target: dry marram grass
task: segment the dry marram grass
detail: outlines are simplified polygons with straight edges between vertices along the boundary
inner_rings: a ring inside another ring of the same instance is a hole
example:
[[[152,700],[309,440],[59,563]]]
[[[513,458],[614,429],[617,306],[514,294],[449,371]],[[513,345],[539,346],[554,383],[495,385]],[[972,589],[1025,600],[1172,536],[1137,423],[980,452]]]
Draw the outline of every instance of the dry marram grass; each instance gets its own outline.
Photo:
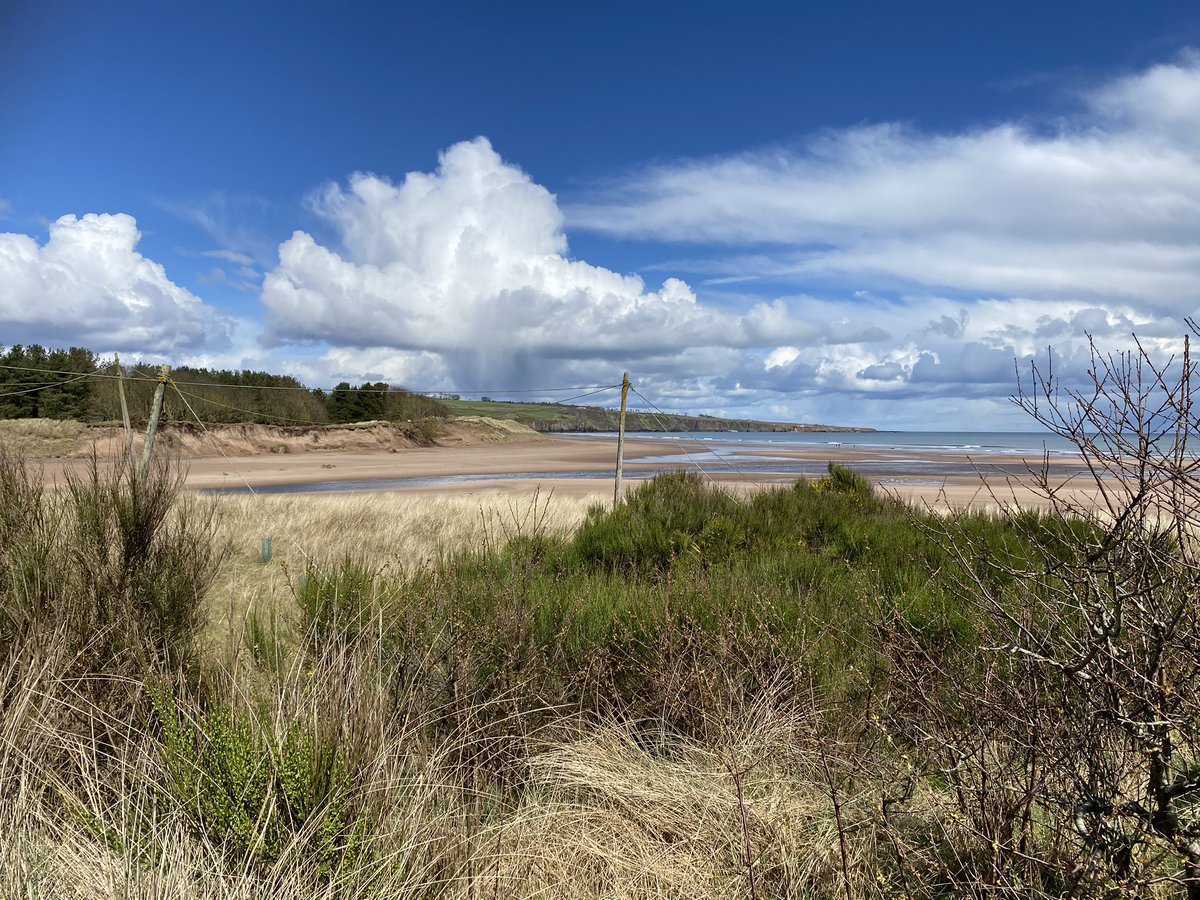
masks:
[[[83,423],[67,420],[35,419],[18,419],[14,420],[0,420],[0,443],[8,452],[24,458],[42,458],[66,455],[71,452],[88,429]]]
[[[222,524],[217,536],[257,558],[260,538],[273,536],[277,558],[294,565],[301,562],[305,554],[326,561],[351,557],[376,566],[428,564],[448,553],[501,545],[516,536],[535,534],[566,535],[581,522],[589,507],[602,501],[602,497],[561,497],[547,490],[525,496],[491,492],[470,496],[425,496],[395,492],[224,496],[218,500]]]
[[[400,575],[430,566],[449,554],[501,546],[517,535],[568,535],[583,519],[589,508],[603,498],[558,496],[540,491],[525,496],[490,492],[472,496],[428,496],[393,493],[231,495],[217,498],[220,523],[215,539],[230,551],[209,599],[216,630],[236,629],[250,611],[269,616],[291,606],[295,581],[311,564],[319,568],[350,559],[376,571]],[[262,539],[272,540],[272,562],[264,567],[261,562]]]

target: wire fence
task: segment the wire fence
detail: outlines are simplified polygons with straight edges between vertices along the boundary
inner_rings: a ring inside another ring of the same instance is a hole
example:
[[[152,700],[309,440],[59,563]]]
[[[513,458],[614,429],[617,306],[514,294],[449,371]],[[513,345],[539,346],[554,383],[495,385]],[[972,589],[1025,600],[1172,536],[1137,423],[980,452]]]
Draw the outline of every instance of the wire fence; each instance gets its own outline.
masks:
[[[169,383],[192,419],[223,456],[228,459],[211,428],[235,423],[206,421],[197,412],[197,406],[215,407],[245,416],[247,422],[287,425],[301,427],[323,424],[313,420],[250,408],[199,393],[247,390],[259,392],[285,391],[332,395],[345,388],[341,385],[333,388],[314,388],[304,385],[262,385],[214,381],[178,380],[171,377]],[[532,388],[443,388],[435,390],[417,390],[387,386],[379,388],[363,386],[349,388],[359,394],[381,394],[394,392],[431,397],[458,395],[553,397],[559,393],[571,396],[546,400],[546,405],[563,406],[621,389],[620,382],[613,384],[601,384]],[[691,467],[716,486],[721,486],[698,456],[710,458],[744,483],[752,481],[749,473],[733,464],[726,456],[713,452],[697,434],[681,426],[679,414],[668,413],[631,385],[630,390],[645,405],[646,410],[661,431],[691,442],[701,451],[695,454],[681,444],[679,449]],[[88,379],[156,384],[159,376],[131,366],[119,373],[100,371],[82,373],[37,367],[0,364],[0,370],[39,374],[43,376],[67,376],[62,380],[23,384],[16,390],[0,392],[0,399],[51,390]]]

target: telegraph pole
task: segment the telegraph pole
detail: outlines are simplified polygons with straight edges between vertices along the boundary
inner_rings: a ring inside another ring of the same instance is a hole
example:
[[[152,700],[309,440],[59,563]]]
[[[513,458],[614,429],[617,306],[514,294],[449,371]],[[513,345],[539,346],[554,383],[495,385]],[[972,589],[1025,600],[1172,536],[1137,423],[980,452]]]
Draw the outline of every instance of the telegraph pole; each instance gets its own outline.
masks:
[[[145,474],[150,462],[159,419],[161,412],[166,385],[169,379],[170,366],[163,364],[160,369],[157,386],[155,390],[141,463],[138,472],[139,476]]]
[[[128,458],[133,460],[133,435],[125,391],[124,380],[124,374],[119,361],[119,355],[114,354],[114,367],[117,378],[117,385],[123,421],[126,451]]]
[[[628,392],[631,386],[627,370],[623,375],[623,379],[621,387],[621,399],[618,434],[614,494],[614,509],[621,503],[621,493],[623,462],[623,448],[625,433],[625,424]]]

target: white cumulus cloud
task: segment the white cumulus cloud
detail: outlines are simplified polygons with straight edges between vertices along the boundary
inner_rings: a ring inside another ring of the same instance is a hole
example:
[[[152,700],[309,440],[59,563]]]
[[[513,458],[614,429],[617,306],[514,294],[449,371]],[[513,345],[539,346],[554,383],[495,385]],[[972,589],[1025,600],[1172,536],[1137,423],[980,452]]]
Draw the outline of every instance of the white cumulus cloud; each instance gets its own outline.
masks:
[[[325,345],[324,371],[353,379],[356,373],[443,388],[537,387],[607,381],[628,367],[644,391],[664,406],[876,426],[1019,427],[1027,424],[1008,402],[1018,367],[1052,346],[1067,371],[1084,369],[1087,334],[1110,350],[1128,346],[1131,333],[1167,353],[1178,346],[1183,317],[1196,313],[1200,268],[1200,56],[1185,57],[1093,86],[1067,118],[995,122],[940,135],[892,122],[821,133],[794,147],[659,164],[560,207],[557,198],[480,138],[445,150],[435,171],[410,173],[398,182],[366,173],[324,188],[311,203],[331,238],[298,231],[279,247],[279,262],[263,282],[267,342]],[[670,276],[659,287],[570,256],[565,233],[579,227],[635,240],[702,247],[695,259],[655,267]]]
[[[608,375],[635,361],[669,369],[695,363],[694,354],[771,346],[789,335],[820,341],[821,331],[793,318],[782,304],[756,303],[740,315],[699,302],[689,285],[668,277],[659,290],[649,290],[643,280],[570,258],[556,197],[517,167],[502,160],[483,137],[449,147],[434,173],[411,172],[398,185],[376,175],[355,174],[346,186],[329,185],[314,199],[313,209],[337,231],[338,246],[330,248],[300,230],[279,247],[279,265],[265,277],[262,293],[269,341],[317,341],[369,350],[366,356],[393,371],[439,373],[444,384],[518,387],[573,377]]]
[[[50,225],[48,240],[40,245],[33,237],[18,233],[0,233],[0,344],[35,342],[57,345],[80,344],[93,348],[165,353],[220,346],[228,341],[227,324],[202,300],[170,280],[161,265],[141,255],[136,249],[140,236],[134,217],[123,214],[88,214],[81,217],[65,215]]]

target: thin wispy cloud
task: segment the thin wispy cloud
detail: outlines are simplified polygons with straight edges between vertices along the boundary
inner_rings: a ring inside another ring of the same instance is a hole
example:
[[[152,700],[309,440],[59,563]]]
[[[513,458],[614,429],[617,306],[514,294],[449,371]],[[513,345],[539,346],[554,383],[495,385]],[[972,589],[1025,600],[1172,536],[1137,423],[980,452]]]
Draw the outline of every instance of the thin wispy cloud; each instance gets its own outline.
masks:
[[[280,213],[272,202],[266,198],[255,194],[238,194],[216,190],[198,199],[184,200],[159,200],[156,205],[176,218],[195,227],[217,246],[214,250],[204,251],[203,255],[247,266],[265,267],[274,263],[277,241],[272,237],[274,220]]]
[[[725,158],[687,161],[653,167],[606,189],[605,196],[568,205],[568,224],[634,239],[757,248],[755,256],[739,253],[730,260],[731,276],[839,280],[851,285],[876,284],[973,293],[981,296],[1028,295],[1057,299],[1122,298],[1165,313],[1189,310],[1200,262],[1200,62],[1190,54],[1178,62],[1110,82],[1081,97],[1078,115],[1051,131],[1006,122],[955,134],[929,134],[899,123],[873,125],[816,135],[798,148],[750,152]],[[721,260],[708,260],[709,271],[721,267]]]
[[[254,260],[246,254],[226,249],[217,249],[213,250],[202,251],[201,255],[207,257],[222,260],[226,262],[237,264],[244,267],[249,267],[253,265]]]
[[[255,261],[245,254],[229,250],[218,249],[203,251],[201,256],[218,261],[218,264],[198,276],[199,283],[214,286],[228,286],[246,294],[257,294],[261,288],[262,273],[255,265]]]

